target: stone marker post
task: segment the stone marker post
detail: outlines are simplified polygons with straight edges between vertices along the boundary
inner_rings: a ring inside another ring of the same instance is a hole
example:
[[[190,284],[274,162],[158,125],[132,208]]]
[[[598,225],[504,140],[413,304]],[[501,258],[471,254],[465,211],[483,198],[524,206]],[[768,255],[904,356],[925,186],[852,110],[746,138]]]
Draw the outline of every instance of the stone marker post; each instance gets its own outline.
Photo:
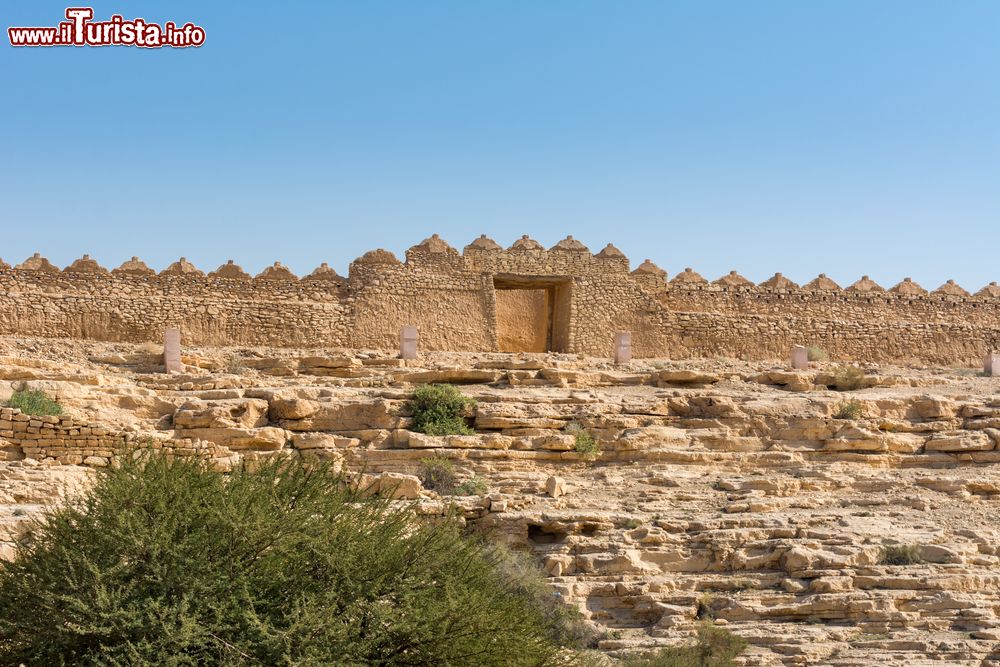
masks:
[[[791,367],[795,370],[802,370],[808,368],[808,350],[803,346],[797,345],[792,348],[791,355]]]
[[[164,364],[166,373],[179,373],[183,372],[183,365],[181,359],[181,347],[180,349],[181,334],[178,329],[166,329],[164,339]]]
[[[400,359],[415,359],[417,356],[418,341],[419,337],[417,327],[410,325],[402,327],[400,333]]]
[[[616,364],[620,364],[627,363],[631,360],[632,354],[631,335],[631,331],[620,331],[615,334],[615,345],[614,360]]]
[[[994,353],[989,353],[984,359],[984,375],[990,377],[1000,375],[1000,354]]]

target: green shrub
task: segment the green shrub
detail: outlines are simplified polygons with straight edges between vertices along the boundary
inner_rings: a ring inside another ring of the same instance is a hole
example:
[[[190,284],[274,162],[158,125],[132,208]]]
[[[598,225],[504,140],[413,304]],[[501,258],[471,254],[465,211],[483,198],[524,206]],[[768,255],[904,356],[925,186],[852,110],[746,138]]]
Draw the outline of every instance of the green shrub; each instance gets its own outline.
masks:
[[[443,456],[435,456],[421,460],[421,467],[418,475],[424,487],[444,495],[455,495],[459,496],[482,495],[488,491],[488,484],[486,480],[478,476],[474,476],[460,483],[454,465],[451,460]]]
[[[920,554],[920,548],[916,545],[888,545],[883,547],[880,564],[887,565],[902,566],[918,564],[924,562]]]
[[[14,392],[6,404],[7,407],[19,409],[22,413],[33,416],[49,416],[60,415],[62,412],[62,407],[55,401],[51,399],[42,391],[21,389]]]
[[[474,432],[466,422],[465,416],[475,405],[475,400],[464,396],[455,386],[444,384],[422,385],[416,389],[408,406],[413,414],[412,430],[430,435],[468,435]]]
[[[504,561],[482,543],[462,537],[454,521],[419,522],[408,508],[395,507],[383,498],[365,498],[326,468],[272,462],[222,475],[195,461],[147,455],[101,471],[89,491],[76,503],[51,509],[18,544],[15,561],[0,563],[0,664],[227,665],[541,665],[553,658],[564,629],[551,619],[550,611],[510,582]]]
[[[462,496],[483,495],[487,493],[489,487],[487,482],[484,478],[477,476],[473,476],[455,487],[454,495]]]
[[[418,475],[424,487],[444,495],[450,495],[455,492],[458,482],[453,463],[445,456],[434,456],[421,460],[421,467]]]
[[[621,662],[621,667],[729,667],[735,664],[734,659],[745,650],[747,644],[745,640],[725,629],[706,622],[699,626],[696,640],[693,644],[662,649],[655,654],[628,658]]]
[[[590,432],[585,429],[582,425],[576,422],[570,422],[565,428],[566,432],[575,437],[574,446],[575,451],[587,459],[595,459],[600,453],[600,446]]]
[[[827,352],[823,348],[816,346],[807,346],[807,357],[809,361],[828,361],[829,357]]]
[[[864,371],[860,368],[856,366],[842,366],[836,370],[834,379],[836,389],[843,391],[851,391],[859,389],[862,387],[865,377]]]
[[[851,400],[842,403],[838,405],[837,410],[834,416],[839,419],[846,419],[855,420],[860,419],[863,415],[863,409],[861,403],[855,400]]]

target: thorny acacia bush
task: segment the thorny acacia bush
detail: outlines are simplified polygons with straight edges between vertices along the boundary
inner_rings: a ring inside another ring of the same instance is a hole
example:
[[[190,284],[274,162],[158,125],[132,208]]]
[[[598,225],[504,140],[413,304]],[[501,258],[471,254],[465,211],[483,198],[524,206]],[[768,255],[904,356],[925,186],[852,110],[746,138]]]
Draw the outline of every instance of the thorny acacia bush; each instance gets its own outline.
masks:
[[[453,385],[443,384],[420,385],[415,391],[408,405],[413,414],[412,430],[430,435],[471,435],[473,431],[466,422],[465,417],[475,405],[475,400],[465,396]]]
[[[482,542],[461,536],[453,521],[421,522],[408,509],[379,498],[363,498],[326,467],[274,462],[224,475],[196,461],[147,455],[101,471],[90,491],[76,503],[50,509],[18,545],[15,561],[0,564],[0,665],[268,664],[301,665],[545,665],[557,651],[561,628],[536,598],[510,585],[502,562]]]

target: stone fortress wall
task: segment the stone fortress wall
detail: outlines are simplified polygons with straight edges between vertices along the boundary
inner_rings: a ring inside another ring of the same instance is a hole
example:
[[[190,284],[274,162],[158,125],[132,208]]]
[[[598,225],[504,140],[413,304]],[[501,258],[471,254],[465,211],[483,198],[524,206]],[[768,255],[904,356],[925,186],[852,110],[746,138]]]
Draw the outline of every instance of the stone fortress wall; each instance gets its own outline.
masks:
[[[801,287],[778,274],[757,286],[734,272],[710,283],[689,268],[671,278],[648,259],[632,271],[628,259],[610,244],[595,255],[571,236],[547,250],[525,235],[506,250],[485,236],[475,240],[460,253],[435,235],[407,250],[404,263],[386,250],[373,250],[354,261],[345,279],[325,265],[301,280],[278,262],[253,278],[231,262],[206,275],[183,258],[157,275],[135,257],[110,273],[86,255],[61,271],[37,254],[14,268],[0,261],[0,333],[132,342],[161,341],[165,328],[180,328],[186,344],[220,346],[396,348],[401,326],[416,325],[422,349],[464,351],[558,351],[611,357],[615,331],[630,330],[636,357],[735,357],[747,359],[785,358],[792,344],[818,345],[836,359],[976,365],[987,352],[1000,348],[1000,287],[994,283],[971,295],[951,281],[929,293],[908,279],[887,290],[865,277],[844,289],[823,275]]]

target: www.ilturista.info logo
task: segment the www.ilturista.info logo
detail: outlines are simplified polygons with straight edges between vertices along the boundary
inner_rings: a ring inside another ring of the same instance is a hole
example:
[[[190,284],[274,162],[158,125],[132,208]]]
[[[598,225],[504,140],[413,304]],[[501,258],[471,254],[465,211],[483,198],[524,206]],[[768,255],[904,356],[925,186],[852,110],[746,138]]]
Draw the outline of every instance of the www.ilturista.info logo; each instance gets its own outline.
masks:
[[[161,26],[155,23],[150,23],[141,18],[126,20],[120,15],[114,15],[106,22],[93,22],[94,10],[88,7],[74,7],[65,9],[66,20],[53,27],[9,27],[8,34],[11,45],[17,47],[88,46],[134,46],[146,48],[175,47],[199,47],[205,42],[206,34],[205,29],[189,22],[179,27],[173,22],[167,22]]]

